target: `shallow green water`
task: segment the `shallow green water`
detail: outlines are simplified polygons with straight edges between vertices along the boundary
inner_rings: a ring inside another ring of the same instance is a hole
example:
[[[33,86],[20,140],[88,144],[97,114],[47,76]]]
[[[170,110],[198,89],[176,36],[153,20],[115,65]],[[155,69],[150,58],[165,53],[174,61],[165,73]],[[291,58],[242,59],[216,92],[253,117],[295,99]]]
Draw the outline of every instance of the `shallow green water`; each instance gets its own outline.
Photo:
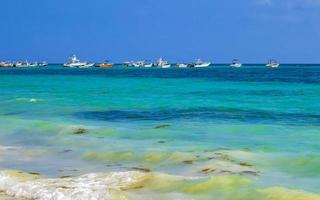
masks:
[[[260,65],[241,69],[231,69],[226,67],[203,69],[128,69],[118,68],[109,70],[93,69],[64,69],[58,66],[49,66],[49,69],[0,69],[0,168],[40,173],[42,177],[76,176],[90,173],[140,171],[161,174],[161,178],[152,178],[151,191],[140,191],[136,194],[126,194],[127,199],[140,199],[135,195],[146,194],[145,199],[161,194],[182,193],[184,198],[209,199],[213,196],[207,192],[217,190],[221,197],[216,199],[233,199],[232,194],[239,192],[243,195],[240,199],[260,198],[277,199],[282,198],[259,194],[251,196],[248,194],[258,189],[275,191],[274,187],[301,190],[319,195],[320,181],[320,83],[320,66],[287,66],[274,70],[266,69]],[[165,189],[159,189],[160,182],[165,182],[172,179],[164,176],[170,176],[210,179],[195,187],[198,183],[180,183],[181,180]],[[215,180],[220,178],[235,181],[235,187],[217,188]],[[287,189],[279,189],[278,193],[288,197]],[[198,189],[188,189],[188,184]],[[308,197],[304,196],[300,199],[313,199]],[[250,192],[241,193],[244,189]]]

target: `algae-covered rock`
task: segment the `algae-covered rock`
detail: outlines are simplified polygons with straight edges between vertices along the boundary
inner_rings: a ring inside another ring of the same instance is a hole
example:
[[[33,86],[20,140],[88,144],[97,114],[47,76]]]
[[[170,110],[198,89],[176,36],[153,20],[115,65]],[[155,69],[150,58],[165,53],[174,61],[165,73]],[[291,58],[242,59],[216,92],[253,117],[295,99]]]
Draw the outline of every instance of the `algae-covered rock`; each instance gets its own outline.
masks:
[[[170,127],[171,125],[166,124],[162,124],[162,125],[155,126],[154,129],[161,129]]]
[[[182,162],[185,164],[193,164],[193,160],[186,160]]]
[[[274,187],[270,188],[258,190],[262,196],[264,196],[269,200],[320,200],[320,195],[310,193],[302,191],[292,190],[290,190],[285,188],[277,187]]]
[[[78,135],[84,134],[88,132],[88,130],[84,128],[77,128],[73,133],[73,134]]]
[[[152,171],[150,168],[142,167],[133,167],[130,169],[143,172],[148,173]]]

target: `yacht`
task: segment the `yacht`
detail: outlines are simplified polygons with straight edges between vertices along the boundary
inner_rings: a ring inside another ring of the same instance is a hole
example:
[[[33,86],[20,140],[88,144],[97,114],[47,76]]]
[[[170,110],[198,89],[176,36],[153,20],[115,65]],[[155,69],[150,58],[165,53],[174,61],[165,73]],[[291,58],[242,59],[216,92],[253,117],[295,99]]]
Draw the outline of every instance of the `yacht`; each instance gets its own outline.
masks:
[[[76,56],[77,55],[72,55],[69,59],[64,65],[64,67],[69,67],[74,68],[72,67],[83,68],[88,68],[94,66],[94,63],[84,62],[79,60]]]
[[[32,62],[34,63],[29,63],[28,67],[38,67],[39,66],[38,62]]]
[[[178,68],[187,68],[188,66],[188,64],[180,63],[181,64],[177,64]]]
[[[106,61],[103,63],[97,64],[96,67],[103,68],[112,68],[113,66],[113,64],[107,61]]]
[[[270,60],[269,60],[268,64],[265,66],[272,68],[278,68],[280,65],[276,60],[272,59]]]
[[[171,64],[170,64],[166,61],[161,58],[158,60],[157,66],[161,67],[162,68],[170,68],[171,66]]]
[[[44,67],[48,65],[49,64],[45,61],[41,62],[39,62],[38,65],[40,67]]]
[[[13,64],[9,62],[5,61],[1,61],[0,63],[0,67],[13,67]]]
[[[131,63],[133,64],[133,67],[143,67],[145,63],[144,61],[139,61]]]
[[[143,65],[144,66],[142,67],[149,68],[153,67],[153,63],[149,61],[145,61]]]
[[[208,62],[203,62],[202,60],[198,59],[197,59],[194,65],[195,68],[197,68],[210,67],[208,66],[212,63]]]
[[[135,62],[132,61],[126,61],[128,62],[124,62],[123,65],[127,67],[133,67],[133,63]]]
[[[233,67],[238,68],[242,67],[242,65],[238,59],[234,59],[231,65],[229,66]]]
[[[14,66],[17,67],[22,68],[26,67],[30,67],[30,63],[28,61],[22,62],[19,61],[15,63]]]
[[[148,64],[144,64],[144,67],[148,68],[153,67],[153,64],[151,63],[146,63]]]

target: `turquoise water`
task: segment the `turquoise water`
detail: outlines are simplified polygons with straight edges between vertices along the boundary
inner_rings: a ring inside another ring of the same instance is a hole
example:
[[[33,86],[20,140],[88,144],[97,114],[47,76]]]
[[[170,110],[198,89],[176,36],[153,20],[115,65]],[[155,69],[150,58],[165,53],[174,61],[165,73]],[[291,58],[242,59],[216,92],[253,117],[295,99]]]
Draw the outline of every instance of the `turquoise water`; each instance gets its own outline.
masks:
[[[120,67],[109,69],[65,69],[60,66],[52,66],[42,69],[0,69],[0,167],[4,174],[16,170],[39,176],[37,180],[53,179],[59,181],[64,178],[78,177],[90,173],[123,173],[139,171],[149,177],[138,181],[140,185],[120,192],[127,199],[210,199],[214,196],[218,199],[234,199],[236,193],[238,199],[304,199],[320,199],[320,83],[320,66],[305,66],[283,66],[278,69],[267,69],[262,66],[252,66],[235,69],[222,66],[205,69],[127,69]],[[120,196],[112,197],[101,193],[98,199],[121,199]],[[0,179],[0,190],[6,190]],[[23,197],[34,198],[31,194]],[[164,184],[171,181],[172,185]]]

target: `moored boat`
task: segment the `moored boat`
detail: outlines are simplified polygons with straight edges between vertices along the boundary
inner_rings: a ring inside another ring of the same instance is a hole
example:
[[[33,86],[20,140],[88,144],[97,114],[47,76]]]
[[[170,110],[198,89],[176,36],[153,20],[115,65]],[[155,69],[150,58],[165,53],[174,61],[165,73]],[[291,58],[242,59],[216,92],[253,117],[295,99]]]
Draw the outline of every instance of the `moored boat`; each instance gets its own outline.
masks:
[[[77,55],[72,55],[69,59],[64,65],[64,67],[68,67],[75,68],[73,67],[82,68],[88,68],[94,66],[94,63],[90,63],[85,61],[81,61],[75,56]]]
[[[113,64],[109,63],[100,63],[102,64],[97,64],[96,67],[103,68],[112,68],[113,66]]]
[[[39,62],[38,65],[40,67],[44,67],[48,65],[49,64],[45,61],[41,62]]]
[[[276,60],[272,59],[270,60],[269,60],[268,64],[265,66],[272,68],[278,68],[280,65]]]
[[[171,66],[171,64],[170,64],[166,61],[161,58],[160,58],[157,63],[157,67],[158,66],[162,68],[170,68]]]
[[[153,67],[153,63],[150,61],[145,61],[143,65],[143,67],[148,68]]]
[[[195,68],[200,68],[209,67],[211,63],[209,62],[204,62],[200,59],[197,59],[194,65]]]
[[[13,63],[6,61],[1,61],[0,63],[0,67],[13,67],[14,66]]]
[[[238,68],[242,67],[242,65],[238,59],[235,59],[231,62],[233,63],[229,65],[232,67]]]
[[[16,67],[21,68],[30,67],[30,63],[27,61],[23,62],[17,61],[19,62],[14,63],[14,67]]]
[[[137,61],[132,63],[134,67],[143,67],[144,65],[144,61]]]
[[[113,66],[113,64],[108,61],[103,62],[105,63],[96,64],[95,66],[101,68],[112,68]]]
[[[176,65],[178,66],[176,67],[181,68],[187,68],[188,66],[188,64],[181,63]]]

